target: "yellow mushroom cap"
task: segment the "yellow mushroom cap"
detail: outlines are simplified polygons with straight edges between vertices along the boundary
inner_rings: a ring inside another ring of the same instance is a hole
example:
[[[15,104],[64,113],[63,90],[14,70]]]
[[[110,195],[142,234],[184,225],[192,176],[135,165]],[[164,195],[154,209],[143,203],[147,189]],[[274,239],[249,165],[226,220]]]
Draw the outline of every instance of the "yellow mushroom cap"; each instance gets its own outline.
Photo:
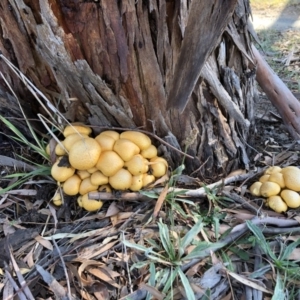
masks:
[[[125,131],[120,134],[120,139],[125,139],[129,140],[135,144],[142,150],[149,148],[151,144],[151,139],[145,134],[141,132],[135,131]]]
[[[74,143],[69,152],[69,161],[70,163],[75,169],[80,170],[86,170],[91,168],[95,166],[98,161],[99,158],[101,153],[101,148],[99,144],[92,138],[85,138],[87,139],[82,139]]]
[[[91,177],[91,183],[94,185],[98,185],[96,186],[107,184],[108,182],[108,177],[104,175],[101,171],[97,170],[99,171],[94,172],[91,176],[90,179]]]
[[[66,137],[72,134],[76,134],[80,133],[81,134],[90,135],[92,131],[93,130],[89,127],[81,123],[72,123],[71,125],[67,125],[64,130],[63,135]]]
[[[88,193],[78,197],[77,201],[79,206],[90,212],[99,210],[103,205],[103,202],[101,201],[90,199],[88,197]]]
[[[55,193],[53,197],[52,196],[52,201],[54,205],[59,206],[63,205],[62,204],[62,200],[61,195],[59,189],[60,188],[58,188]]]
[[[88,135],[80,134],[71,134],[67,136],[63,142],[62,142],[64,147],[65,147],[67,151],[70,151],[71,147],[73,146],[75,142],[80,141],[78,140],[89,138],[89,136]]]
[[[110,185],[108,184],[103,184],[105,185],[101,185],[98,189],[99,193],[100,192],[112,193],[112,189]]]
[[[298,167],[294,166],[289,166],[282,168],[281,173],[283,173],[288,172],[292,170],[299,171],[300,169]]]
[[[81,179],[77,174],[74,174],[65,181],[63,185],[63,189],[64,193],[71,196],[76,195],[79,193],[79,188],[82,180]]]
[[[141,153],[140,153],[144,158],[149,159],[150,159],[157,156],[157,148],[153,145],[151,144],[149,147],[141,151]]]
[[[271,175],[272,174],[276,173],[281,172],[282,168],[278,166],[272,166],[268,168],[267,168],[264,173],[265,174]]]
[[[276,172],[278,173],[274,173],[270,174],[268,181],[274,182],[278,184],[279,184],[280,187],[283,188],[285,187],[285,183],[283,175],[281,172]]]
[[[81,179],[82,180],[91,176],[91,174],[86,170],[77,170],[76,173]]]
[[[145,187],[149,185],[155,181],[155,179],[154,175],[147,174],[143,174],[143,187]]]
[[[100,156],[96,165],[97,169],[101,171],[105,176],[112,176],[119,170],[123,167],[124,163],[122,159],[116,152],[112,151],[104,151],[106,152],[102,152]]]
[[[267,182],[269,180],[270,174],[264,174],[266,175],[262,175],[259,179],[259,181],[263,183],[263,182]]]
[[[288,208],[287,205],[280,196],[276,195],[268,198],[267,201],[269,207],[276,212],[281,213],[287,211]]]
[[[98,135],[100,136],[101,135],[106,135],[112,137],[115,141],[119,139],[120,138],[120,134],[118,132],[111,130],[107,130],[102,132]]]
[[[128,188],[132,191],[138,191],[142,189],[143,185],[143,174],[138,175],[132,176],[132,183],[130,187]]]
[[[255,182],[251,185],[249,189],[250,193],[254,196],[258,196],[257,197],[261,196],[260,190],[262,183],[263,182],[258,181],[256,182]]]
[[[87,170],[90,174],[92,174],[97,171],[99,170],[95,167],[97,166],[94,167]]]
[[[104,151],[113,150],[113,146],[114,146],[116,140],[111,136],[104,134],[100,134],[94,138],[100,144],[102,151]]]
[[[283,175],[284,181],[287,188],[293,190],[297,192],[300,192],[300,171],[299,169],[295,169],[291,168],[287,170],[284,170]]]
[[[154,164],[149,165],[152,171],[151,173],[156,177],[161,177],[165,175],[167,171],[168,165],[167,161],[163,158],[159,157],[157,157],[150,159],[150,162]]]
[[[133,175],[137,175],[142,174],[147,172],[148,168],[148,161],[143,158],[144,157],[139,154],[135,155],[130,159],[131,160],[125,162],[124,167]]]
[[[50,148],[50,144],[47,144],[47,145],[45,149],[46,153],[50,156],[51,155]]]
[[[296,192],[292,190],[287,189],[283,189],[285,190],[282,190],[280,195],[284,201],[287,205],[288,207],[293,208],[298,208],[300,205],[300,195]]]
[[[55,154],[58,156],[62,156],[67,154],[65,153],[67,153],[63,147],[63,145],[59,143],[58,143],[55,148]]]
[[[123,160],[124,161],[129,161],[132,157],[140,152],[140,148],[134,143],[131,141],[127,139],[123,139],[119,138],[115,143],[113,149]]]
[[[94,191],[98,189],[98,185],[93,185],[91,181],[91,178],[89,177],[82,180],[82,181],[79,188],[79,192],[82,196],[83,195],[92,191]]]
[[[122,168],[120,170],[116,172],[117,173],[110,177],[109,178],[109,183],[111,186],[113,188],[117,190],[125,190],[129,189],[132,183],[132,176],[130,172],[129,171]]]
[[[58,166],[62,158],[61,156],[53,165],[51,169],[51,175],[55,180],[59,182],[63,182],[65,181],[75,173],[75,169],[72,167],[67,167],[61,166],[63,167]]]
[[[279,185],[276,183],[267,181],[267,182],[262,183],[260,190],[260,192],[262,196],[267,198],[268,197],[274,196],[279,194],[281,189]]]

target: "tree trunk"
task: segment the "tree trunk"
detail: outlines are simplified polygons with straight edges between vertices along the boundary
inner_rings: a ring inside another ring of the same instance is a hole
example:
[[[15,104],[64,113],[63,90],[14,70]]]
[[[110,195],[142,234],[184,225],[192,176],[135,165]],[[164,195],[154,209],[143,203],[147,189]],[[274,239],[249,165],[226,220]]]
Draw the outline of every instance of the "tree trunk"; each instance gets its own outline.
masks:
[[[255,90],[255,68],[252,58],[250,40],[247,28],[249,11],[249,0],[227,1],[228,5],[218,6],[222,1],[216,1],[209,12],[201,10],[204,15],[199,16],[205,30],[211,30],[214,43],[205,48],[203,43],[205,63],[203,67],[198,69],[199,74],[193,75],[193,84],[186,107],[182,113],[166,105],[168,97],[176,87],[176,80],[180,74],[180,68],[176,66],[177,61],[182,61],[188,45],[182,46],[187,29],[192,37],[199,39],[199,33],[187,27],[191,4],[190,0],[171,1],[163,0],[121,0],[80,1],[68,0],[3,0],[0,4],[0,19],[1,25],[0,48],[3,54],[27,76],[70,121],[83,121],[95,126],[95,132],[100,131],[102,127],[142,128],[159,136],[169,143],[183,150],[187,147],[187,153],[196,158],[186,160],[187,172],[199,176],[223,176],[239,165],[247,166],[249,161],[245,146],[253,120],[253,98]],[[24,106],[31,105],[34,113],[43,111],[24,86],[2,62],[0,67]],[[183,158],[179,153],[168,148],[165,152],[173,166],[178,165]],[[207,28],[206,21],[210,14],[220,20],[220,27]],[[194,65],[189,54],[186,61]],[[189,76],[180,79],[190,81]],[[169,99],[169,104],[178,100]],[[231,5],[235,10],[230,14]]]

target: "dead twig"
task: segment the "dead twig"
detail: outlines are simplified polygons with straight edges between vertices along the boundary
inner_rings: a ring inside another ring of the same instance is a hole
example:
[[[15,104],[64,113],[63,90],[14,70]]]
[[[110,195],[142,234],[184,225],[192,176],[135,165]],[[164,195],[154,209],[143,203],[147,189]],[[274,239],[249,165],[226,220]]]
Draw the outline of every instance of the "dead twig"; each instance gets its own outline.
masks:
[[[90,199],[106,201],[116,200],[119,201],[149,201],[151,198],[141,194],[137,192],[111,193],[95,192],[90,192],[89,197]],[[206,189],[211,189],[215,188],[219,186],[223,186],[235,182],[244,181],[250,179],[263,171],[263,169],[259,169],[256,171],[251,171],[245,174],[241,174],[228,177],[206,186]],[[178,197],[187,197],[185,196],[194,197],[202,197],[206,195],[205,188],[203,187],[196,189],[192,189],[172,188],[174,187],[168,189],[168,193],[172,192],[175,193],[181,192],[182,194],[178,195]],[[159,194],[163,191],[163,188],[158,188],[152,190]]]

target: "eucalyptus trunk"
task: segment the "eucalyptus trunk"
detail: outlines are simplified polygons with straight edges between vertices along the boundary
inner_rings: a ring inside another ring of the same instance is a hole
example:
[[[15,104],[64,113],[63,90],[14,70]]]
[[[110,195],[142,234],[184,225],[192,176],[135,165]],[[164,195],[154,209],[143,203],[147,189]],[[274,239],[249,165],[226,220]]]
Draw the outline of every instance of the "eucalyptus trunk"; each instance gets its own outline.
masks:
[[[186,158],[187,172],[200,177],[223,176],[239,166],[247,167],[249,162],[246,146],[253,120],[253,101],[255,90],[255,65],[252,59],[251,44],[247,25],[250,11],[248,0],[219,1],[161,0],[120,0],[81,1],[71,0],[3,0],[0,4],[0,48],[3,54],[27,76],[66,117],[70,121],[81,121],[93,125],[96,132],[107,127],[139,128],[155,134],[174,146],[185,151],[195,159]],[[1,62],[0,68],[20,99],[23,106],[34,114],[44,111],[16,76]],[[182,162],[183,156],[178,152],[164,146],[160,147],[174,167]],[[1,112],[8,114],[6,107],[13,100],[4,97]],[[1,81],[2,91],[6,91],[6,85]],[[198,8],[199,19],[195,14]],[[199,38],[201,43],[195,46]]]

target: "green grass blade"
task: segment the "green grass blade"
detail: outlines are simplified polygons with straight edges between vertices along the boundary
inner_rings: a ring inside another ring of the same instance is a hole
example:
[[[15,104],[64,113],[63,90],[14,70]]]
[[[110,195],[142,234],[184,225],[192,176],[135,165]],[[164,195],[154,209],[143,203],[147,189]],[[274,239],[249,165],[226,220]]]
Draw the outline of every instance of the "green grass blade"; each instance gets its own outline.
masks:
[[[20,177],[21,179],[18,180],[4,189],[0,189],[0,195],[4,194],[9,191],[16,187],[17,187],[23,184],[31,178],[35,176],[49,176],[50,174],[50,170],[51,170],[49,166],[44,166],[28,173],[16,173],[8,175],[3,178],[5,178],[9,179],[10,178],[16,178]]]
[[[16,136],[11,136],[11,138],[17,141],[27,145],[34,151],[36,152],[46,159],[49,160],[49,157],[46,152],[44,146],[37,137],[31,127],[29,127],[30,129],[30,131],[34,138],[37,145],[34,144],[29,141],[28,140],[14,125],[5,118],[4,117],[0,115],[0,120],[4,123],[6,127],[10,129]]]
[[[288,245],[283,252],[283,253],[280,258],[282,260],[284,260],[289,259],[289,258],[291,254],[294,250],[295,249],[296,249],[299,244],[300,246],[300,239],[297,240]]]
[[[173,270],[174,269],[171,269],[167,270],[171,273],[168,277],[168,279],[164,286],[163,290],[161,291],[166,294],[167,294],[173,285],[173,283],[175,279],[177,276],[179,268],[178,267]]]
[[[156,272],[155,265],[152,261],[150,264],[149,270],[150,274],[150,275],[148,283],[149,285],[155,287]],[[146,300],[148,300],[152,299],[152,295],[148,292],[146,298]]]
[[[179,247],[180,257],[182,256],[187,246],[189,246],[194,238],[195,238],[202,229],[203,228],[203,224],[202,219],[199,219],[196,224],[192,227],[182,239]]]
[[[170,260],[175,260],[175,250],[169,235],[169,229],[167,225],[162,223],[161,220],[158,223],[160,239],[163,247],[167,253],[169,257]]]
[[[181,279],[183,286],[185,290],[186,296],[187,299],[192,300],[196,300],[194,292],[192,289],[188,279],[181,269],[179,267],[178,269],[178,273]]]
[[[187,260],[204,258],[209,255],[211,251],[215,251],[221,249],[225,244],[220,242],[212,243],[202,241],[186,256],[181,259],[185,261]]]
[[[126,240],[123,240],[123,244],[128,247],[133,249],[137,249],[136,250],[145,252],[149,251],[149,248],[146,247],[138,244],[132,243]]]
[[[276,285],[274,291],[274,293],[272,297],[272,300],[280,300],[285,299],[284,294],[284,284],[281,278],[279,271],[277,272]]]
[[[248,227],[252,232],[256,238],[256,241],[263,251],[266,254],[274,260],[276,260],[277,259],[266,240],[260,228],[254,224],[250,221],[246,220],[246,223]]]

